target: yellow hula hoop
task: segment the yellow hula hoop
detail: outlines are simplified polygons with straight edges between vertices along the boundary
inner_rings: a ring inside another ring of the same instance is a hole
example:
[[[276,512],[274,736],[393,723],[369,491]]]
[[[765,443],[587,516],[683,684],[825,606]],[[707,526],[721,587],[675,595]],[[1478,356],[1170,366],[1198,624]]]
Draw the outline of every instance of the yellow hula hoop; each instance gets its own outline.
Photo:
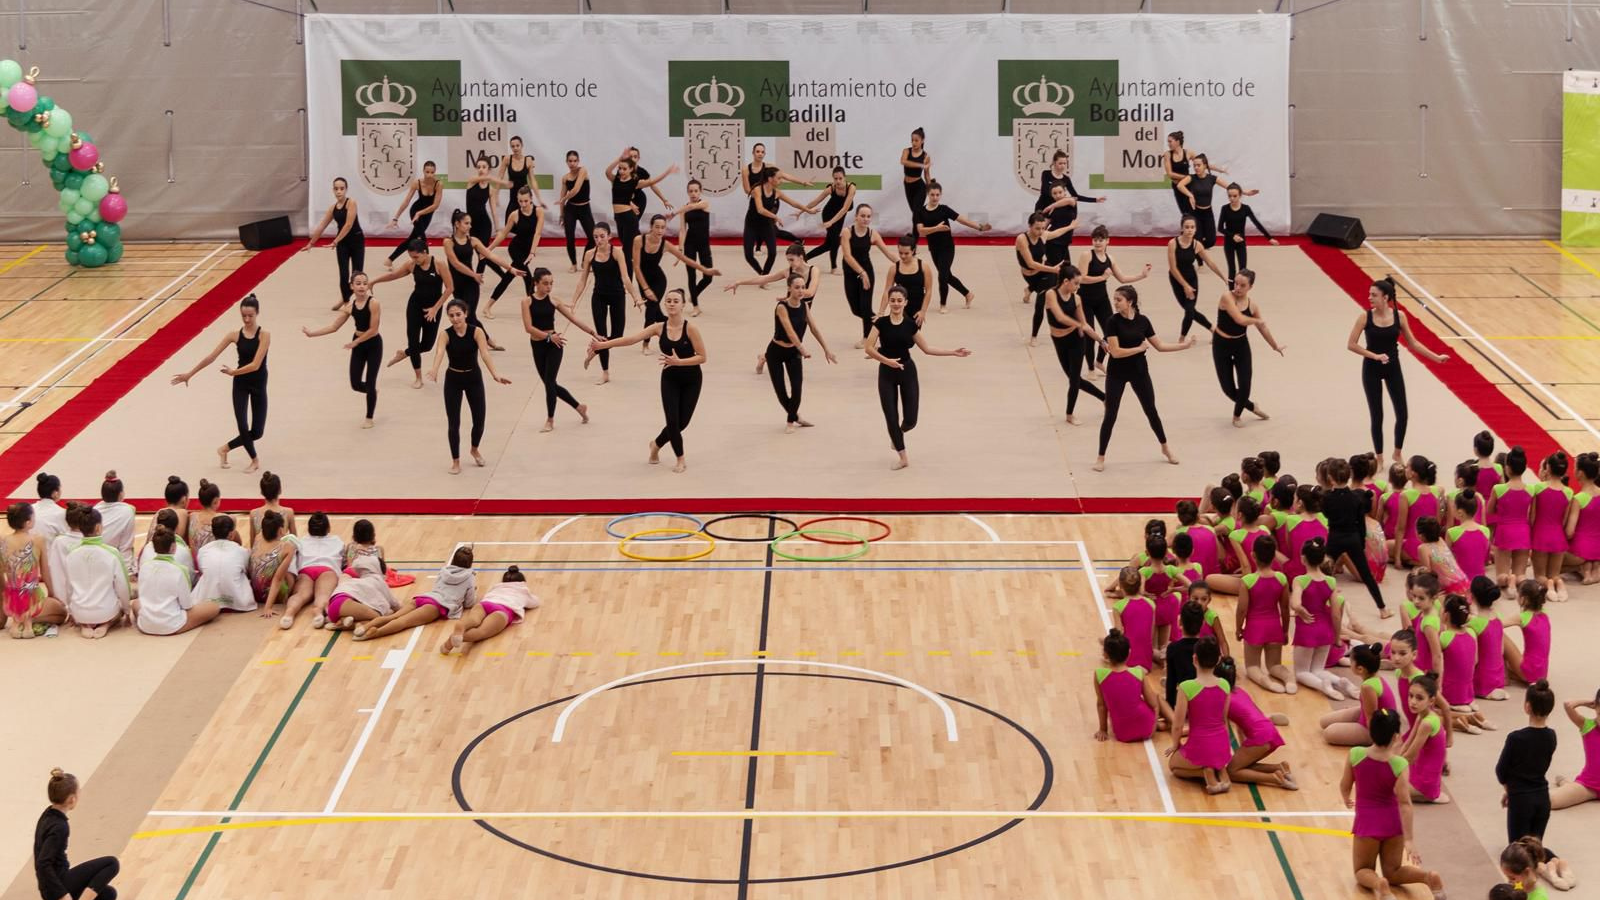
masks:
[[[695,560],[713,553],[716,543],[715,539],[701,531],[684,528],[659,528],[645,530],[633,533],[621,539],[617,547],[619,554],[634,560],[649,562],[679,562]],[[634,553],[627,548],[628,543],[646,536],[671,534],[683,537],[697,538],[707,542],[703,548],[688,554],[671,556],[651,556]]]

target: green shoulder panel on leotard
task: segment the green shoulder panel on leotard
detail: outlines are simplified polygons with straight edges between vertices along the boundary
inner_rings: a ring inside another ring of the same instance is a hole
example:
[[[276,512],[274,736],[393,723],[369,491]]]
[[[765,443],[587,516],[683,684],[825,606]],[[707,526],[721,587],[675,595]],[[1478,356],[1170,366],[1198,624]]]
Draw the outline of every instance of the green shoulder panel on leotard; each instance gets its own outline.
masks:
[[[1287,587],[1288,579],[1284,573],[1274,570],[1270,573],[1279,583],[1283,587]]]
[[[1218,680],[1225,694],[1226,693],[1232,693],[1232,687],[1226,679],[1219,679]]]
[[[1148,673],[1147,669],[1142,666],[1129,667],[1128,671],[1134,674],[1142,681],[1147,677]]]
[[[1404,774],[1407,770],[1409,766],[1408,760],[1403,755],[1397,754],[1390,757],[1389,764],[1394,775],[1398,777]]]
[[[1241,577],[1241,583],[1246,592],[1251,591],[1260,577],[1260,573],[1251,573]]]
[[[1447,649],[1452,643],[1455,638],[1460,632],[1445,630],[1440,632],[1438,637],[1441,649]]]
[[[1130,598],[1124,597],[1113,602],[1112,607],[1113,611],[1120,614],[1126,608]]]
[[[1429,714],[1424,719],[1422,724],[1429,729],[1431,735],[1437,735],[1441,729],[1442,725],[1440,718],[1437,714]]]
[[[1408,599],[1402,601],[1402,606],[1407,615],[1407,618],[1414,621],[1418,615],[1421,609],[1412,601]]]
[[[1376,696],[1381,700],[1383,693],[1383,684],[1380,676],[1375,675],[1362,682],[1362,686],[1373,691]]]
[[[1579,727],[1580,735],[1586,735],[1597,727],[1600,727],[1596,719],[1585,719],[1582,725]]]
[[[1437,633],[1440,628],[1440,618],[1438,614],[1431,613],[1421,619],[1421,626],[1424,631],[1430,627]]]
[[[1207,607],[1205,613],[1203,621],[1207,624],[1212,624],[1218,621],[1220,617],[1216,610]]]
[[[1416,501],[1421,495],[1421,490],[1414,488],[1407,488],[1399,493],[1408,503],[1414,505]]]
[[[1359,765],[1368,756],[1369,748],[1364,746],[1351,747],[1349,753],[1349,760],[1352,767]]]
[[[1198,680],[1191,679],[1180,684],[1179,688],[1189,700],[1193,700],[1204,687]]]
[[[1577,504],[1580,510],[1585,509],[1593,499],[1595,495],[1585,492],[1577,492],[1574,496],[1574,500]]]
[[[1097,684],[1102,683],[1105,679],[1111,673],[1111,669],[1104,667],[1099,667],[1095,669],[1095,679]]]
[[[1476,637],[1480,637],[1488,627],[1490,620],[1488,617],[1479,615],[1470,618],[1466,626],[1466,630],[1470,632]]]
[[[1531,622],[1535,614],[1533,611],[1523,611],[1520,615],[1520,623],[1522,627],[1526,628]]]

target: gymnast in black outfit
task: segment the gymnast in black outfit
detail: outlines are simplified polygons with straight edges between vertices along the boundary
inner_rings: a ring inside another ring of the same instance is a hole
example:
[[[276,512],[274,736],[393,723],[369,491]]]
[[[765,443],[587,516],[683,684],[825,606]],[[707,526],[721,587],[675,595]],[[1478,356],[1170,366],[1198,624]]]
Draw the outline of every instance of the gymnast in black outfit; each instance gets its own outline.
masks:
[[[667,216],[659,213],[651,217],[649,231],[636,237],[633,256],[636,264],[637,285],[644,302],[645,325],[666,320],[659,307],[659,300],[666,294],[667,278],[661,264],[663,255],[669,253],[679,261],[709,279],[721,274],[718,270],[708,268],[686,254],[666,238]],[[644,341],[645,352],[649,351],[649,340]]]
[[[925,150],[925,130],[918,126],[911,132],[910,146],[903,149],[900,161],[903,171],[904,190],[909,209],[914,224],[919,211],[925,204],[928,181],[931,177],[931,155]]]
[[[483,272],[487,266],[502,274],[502,279],[510,279],[526,274],[526,270],[520,268],[508,258],[494,255],[480,238],[476,215],[456,209],[451,216],[452,234],[444,240],[445,260],[452,271],[453,295],[467,304],[470,324],[484,328],[476,313],[483,281]],[[497,344],[485,329],[485,336],[492,351],[504,351],[504,347]],[[475,257],[478,261],[474,267]]]
[[[659,464],[659,450],[670,445],[676,457],[675,474],[686,471],[683,434],[691,420],[700,396],[703,380],[701,366],[707,359],[706,347],[698,330],[684,318],[685,297],[681,289],[670,289],[660,302],[667,321],[652,324],[634,335],[591,342],[585,366],[596,356],[614,348],[638,343],[651,337],[658,337],[662,370],[660,388],[666,426],[649,444],[649,464]]]
[[[838,256],[841,245],[841,235],[854,204],[857,190],[855,184],[848,181],[846,171],[841,167],[834,167],[831,174],[831,183],[805,208],[804,213],[815,213],[818,204],[826,201],[821,213],[821,226],[825,231],[824,241],[807,254],[806,259],[811,259],[826,253],[830,260],[830,274],[837,274],[839,269]]]
[[[337,332],[348,321],[353,321],[356,331],[351,341],[343,347],[350,352],[349,371],[349,383],[352,390],[365,395],[365,417],[361,425],[364,429],[373,427],[377,395],[377,377],[381,367],[383,342],[380,331],[381,305],[371,294],[369,279],[365,273],[357,272],[352,279],[352,295],[349,304],[341,307],[337,318],[328,326],[315,330],[303,326],[302,331],[305,336],[314,338]]]
[[[975,296],[954,274],[952,270],[956,250],[950,222],[956,222],[981,232],[988,232],[992,226],[988,223],[978,223],[963,216],[942,203],[942,187],[938,181],[931,181],[927,184],[925,205],[914,215],[915,233],[926,240],[937,275],[940,313],[945,313],[949,290],[952,286],[963,296],[966,308],[970,309]]]
[[[1194,154],[1184,148],[1184,134],[1181,130],[1169,133],[1167,140],[1167,150],[1163,158],[1165,173],[1171,184],[1174,197],[1180,216],[1192,214],[1193,211],[1189,196],[1179,189],[1178,184],[1190,175],[1190,164]]]
[[[564,335],[555,329],[555,316],[558,312],[571,323],[598,341],[599,337],[592,327],[576,318],[571,304],[562,305],[552,297],[554,279],[549,269],[541,267],[533,271],[534,292],[522,302],[523,327],[529,338],[535,369],[544,386],[547,417],[541,433],[554,430],[554,416],[557,399],[576,409],[584,425],[588,423],[587,406],[579,403],[571,393],[557,382],[566,342]]]
[[[910,352],[913,345],[929,356],[968,357],[972,352],[965,347],[949,350],[930,348],[921,334],[919,323],[907,310],[907,293],[901,285],[891,284],[887,291],[887,314],[876,318],[865,342],[866,356],[878,362],[878,395],[891,442],[898,458],[890,470],[904,469],[909,463],[903,435],[917,426],[920,407],[920,388],[916,366]]]
[[[590,181],[586,167],[582,166],[578,152],[574,150],[568,150],[565,159],[569,171],[560,180],[561,192],[557,203],[559,216],[564,229],[570,272],[577,272],[577,252],[575,242],[577,227],[582,224],[585,240],[585,251],[593,245],[594,220],[590,199]]]
[[[673,215],[681,217],[680,240],[681,249],[686,256],[695,260],[700,266],[698,275],[690,274],[688,278],[688,291],[693,310],[691,316],[701,316],[699,300],[702,293],[711,285],[713,275],[704,274],[712,270],[713,262],[710,237],[710,225],[709,202],[703,199],[701,181],[691,178],[687,183],[688,202],[676,209]]]
[[[891,272],[891,279],[886,283],[885,292],[878,311],[880,318],[884,315],[890,302],[889,292],[897,286],[906,299],[906,314],[912,318],[919,329],[923,326],[927,312],[926,302],[933,289],[934,271],[918,257],[915,235],[907,234],[900,237],[897,246],[897,261]]]
[[[1040,192],[1035,205],[1035,212],[1045,212],[1051,216],[1050,228],[1054,230],[1081,217],[1078,206],[1083,203],[1105,203],[1109,199],[1105,196],[1095,197],[1078,194],[1067,171],[1069,159],[1067,152],[1057,149],[1052,157],[1052,166],[1041,174]],[[1052,256],[1050,263],[1061,262],[1067,258],[1072,237],[1070,228],[1065,236],[1051,241]],[[1062,190],[1059,195],[1054,191],[1058,185]]]
[[[1184,337],[1178,344],[1167,344],[1158,338],[1148,318],[1140,313],[1137,289],[1124,283],[1114,291],[1115,315],[1105,337],[1110,358],[1105,389],[1105,412],[1100,431],[1097,460],[1092,467],[1094,471],[1104,471],[1105,457],[1125,389],[1131,388],[1138,400],[1169,464],[1177,465],[1179,461],[1168,446],[1165,432],[1155,405],[1155,395],[1146,357],[1147,351],[1172,352],[1185,350],[1195,345],[1194,337]]]
[[[1108,289],[1108,281],[1113,277],[1121,284],[1131,284],[1149,277],[1153,267],[1147,263],[1140,274],[1130,278],[1122,273],[1108,252],[1110,232],[1104,225],[1097,225],[1091,234],[1091,248],[1084,253],[1078,266],[1080,272],[1078,293],[1084,309],[1086,320],[1094,324],[1102,336],[1097,345],[1098,358],[1091,356],[1087,361],[1092,372],[1097,363],[1102,366],[1107,357],[1104,336],[1114,315]]]
[[[746,262],[758,275],[770,274],[777,256],[776,245],[780,238],[792,244],[798,242],[798,238],[781,228],[780,204],[786,203],[802,212],[806,208],[778,188],[778,183],[786,178],[786,173],[774,167],[765,167],[753,172],[753,167],[762,166],[763,151],[758,149],[755,160],[750,167],[742,168],[742,176],[749,185],[750,202],[745,218],[743,240]],[[754,250],[759,244],[768,248],[765,262],[757,263]]]
[[[862,321],[862,340],[854,344],[857,349],[861,349],[873,323],[872,299],[875,282],[875,270],[872,259],[872,251],[875,246],[891,264],[897,263],[897,256],[890,252],[878,231],[871,227],[874,210],[868,203],[856,207],[854,219],[843,245],[845,269],[844,291],[850,312]]]
[[[396,246],[386,261],[386,267],[392,266],[394,260],[406,251],[407,246],[411,241],[425,237],[433,215],[442,201],[441,182],[435,177],[436,165],[432,160],[423,164],[423,176],[412,180],[398,210],[388,223],[390,228],[398,227],[400,214],[405,213],[410,202],[409,219],[411,233]],[[415,201],[411,202],[414,195]]]
[[[334,200],[301,252],[309,251],[315,246],[331,222],[335,227],[334,245],[339,273],[341,303],[332,308],[337,311],[343,303],[349,300],[351,293],[350,285],[353,274],[364,270],[364,233],[360,224],[356,201],[348,196],[348,181],[341,176],[332,181]]]
[[[1209,331],[1214,325],[1195,307],[1199,287],[1197,262],[1202,262],[1220,278],[1225,277],[1207,253],[1206,248],[1196,237],[1197,220],[1194,214],[1185,214],[1182,219],[1180,235],[1170,240],[1167,246],[1169,283],[1174,297],[1184,312],[1179,338],[1187,337],[1192,324],[1196,322]]]
[[[1234,277],[1231,290],[1225,292],[1219,300],[1216,323],[1213,328],[1212,354],[1219,384],[1223,392],[1233,403],[1232,424],[1242,428],[1241,416],[1246,409],[1263,421],[1270,418],[1266,411],[1250,399],[1253,370],[1253,361],[1248,328],[1255,327],[1274,351],[1283,357],[1286,346],[1276,341],[1250,294],[1257,276],[1250,269],[1241,269]]]
[[[1212,205],[1214,190],[1219,186],[1226,188],[1235,186],[1232,182],[1218,179],[1216,173],[1223,170],[1210,168],[1206,155],[1202,153],[1193,156],[1194,173],[1177,182],[1176,189],[1187,196],[1197,221],[1197,239],[1208,249],[1215,245],[1217,220]],[[1240,189],[1245,196],[1254,196],[1260,192],[1256,189]]]
[[[1067,229],[1047,230],[1049,218],[1045,213],[1035,212],[1028,217],[1028,230],[1018,235],[1015,241],[1015,254],[1026,285],[1026,296],[1031,295],[1035,303],[1029,347],[1036,345],[1038,333],[1044,319],[1045,293],[1056,285],[1061,264],[1047,262],[1047,242],[1063,233]]]
[[[630,278],[638,279],[633,254],[643,206],[647,201],[643,191],[675,172],[676,166],[671,167],[659,176],[647,180],[639,176],[634,156],[637,148],[629,147],[606,167],[605,174],[611,185],[612,209],[616,224],[616,234],[620,242]]]
[[[232,378],[232,402],[237,431],[236,436],[217,450],[221,468],[229,468],[228,453],[233,449],[243,447],[250,460],[245,473],[258,471],[259,462],[254,443],[264,436],[267,412],[267,358],[270,347],[270,334],[258,324],[259,302],[253,293],[241,300],[239,308],[243,327],[223,338],[201,362],[184,374],[173,376],[170,383],[186,385],[195,373],[212,363],[231,343],[237,350],[237,365],[220,367],[221,373]]]
[[[1280,242],[1270,234],[1256,217],[1251,207],[1241,203],[1243,192],[1239,185],[1233,184],[1227,187],[1228,202],[1218,213],[1218,227],[1227,266],[1230,283],[1238,270],[1247,267],[1247,246],[1245,238],[1245,227],[1247,222],[1253,223],[1259,232],[1275,247]]]
[[[409,275],[413,277],[413,289],[407,303],[406,316],[406,346],[395,353],[385,366],[391,366],[408,357],[412,363],[414,378],[412,388],[422,388],[422,358],[434,347],[439,327],[439,317],[447,298],[453,295],[453,280],[448,266],[440,264],[432,256],[424,239],[416,239],[406,246],[409,257],[399,267],[371,280],[373,286]]]
[[[1078,425],[1074,412],[1080,391],[1105,402],[1105,394],[1095,385],[1084,381],[1082,371],[1087,346],[1091,347],[1103,341],[1087,321],[1078,294],[1080,271],[1069,263],[1061,265],[1058,284],[1046,292],[1046,309],[1049,321],[1049,333],[1060,365],[1069,382],[1065,419],[1068,424]]]
[[[1402,337],[1413,352],[1435,363],[1447,362],[1449,355],[1434,353],[1419,343],[1411,332],[1408,319],[1396,302],[1396,286],[1391,276],[1372,282],[1368,297],[1370,309],[1358,317],[1347,339],[1347,349],[1363,358],[1362,383],[1368,407],[1370,429],[1375,453],[1381,459],[1383,455],[1383,390],[1387,390],[1395,410],[1394,461],[1401,464],[1405,460],[1402,450],[1408,422],[1408,406],[1403,376],[1398,353],[1399,342]],[[1364,334],[1366,347],[1360,346]]]
[[[452,459],[450,474],[460,474],[460,408],[463,397],[467,401],[472,419],[470,453],[477,466],[482,467],[486,465],[479,449],[486,425],[486,401],[480,359],[494,381],[507,386],[512,381],[495,373],[488,345],[481,329],[468,322],[466,303],[452,298],[447,307],[448,326],[445,330],[445,340],[437,347],[428,379],[437,382],[440,365],[448,358],[448,365],[443,388],[447,419],[447,433]]]
[[[532,283],[526,273],[530,270],[532,256],[536,253],[542,234],[545,221],[544,209],[535,204],[529,187],[519,187],[515,195],[516,206],[508,215],[500,230],[485,249],[490,253],[510,236],[507,255],[514,268],[521,273],[525,288],[531,293]],[[482,318],[493,319],[492,308],[516,277],[520,277],[509,268],[501,272],[501,277],[481,312]]]
[[[471,219],[470,235],[486,246],[490,243],[495,232],[492,220],[497,217],[496,196],[499,189],[513,187],[512,182],[492,176],[489,160],[481,156],[475,164],[475,174],[468,178],[465,194],[466,205],[465,212]],[[481,273],[490,263],[486,258],[479,262],[476,271]]]
[[[535,173],[535,160],[530,156],[525,156],[523,152],[523,139],[519,136],[512,136],[509,141],[510,153],[501,161],[500,172],[501,180],[509,183],[509,191],[512,199],[508,204],[508,215],[516,206],[516,196],[524,188],[529,189],[537,207],[543,210],[546,206],[540,194]]]
[[[592,274],[594,287],[591,297],[591,319],[595,332],[615,341],[625,330],[625,299],[632,295],[635,308],[643,307],[643,302],[627,270],[622,264],[612,243],[610,225],[604,222],[596,222],[594,236],[595,246],[585,251],[580,268],[579,278],[569,306],[575,306]],[[609,349],[601,349],[598,354],[603,372],[596,384],[609,383]]]
[[[811,304],[802,296],[805,286],[805,275],[791,272],[788,279],[786,296],[776,304],[774,331],[764,354],[774,391],[787,416],[786,433],[792,433],[799,427],[812,427],[812,423],[799,417],[803,377],[803,359],[811,357],[802,344],[809,328],[829,364],[835,364],[837,359],[827,346],[811,315]]]

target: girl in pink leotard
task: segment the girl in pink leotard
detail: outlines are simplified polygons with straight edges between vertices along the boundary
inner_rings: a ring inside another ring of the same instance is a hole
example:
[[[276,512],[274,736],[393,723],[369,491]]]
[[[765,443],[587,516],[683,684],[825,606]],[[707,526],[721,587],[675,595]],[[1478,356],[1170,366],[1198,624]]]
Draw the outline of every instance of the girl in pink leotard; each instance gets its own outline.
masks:
[[[1408,702],[1404,702],[1408,686],[1419,677],[1426,675],[1415,666],[1416,642],[1415,634],[1408,628],[1394,633],[1389,643],[1390,658],[1394,666],[1395,680],[1401,700],[1399,707],[1408,731],[1415,723],[1415,716]],[[1449,705],[1436,693],[1433,697],[1432,710],[1437,714],[1448,729],[1452,724],[1452,715]],[[1437,688],[1437,677],[1433,681]]]
[[[1541,580],[1550,590],[1551,599],[1558,602],[1566,601],[1567,597],[1561,573],[1568,546],[1565,525],[1573,493],[1565,482],[1569,461],[1564,453],[1558,451],[1544,460],[1540,468],[1541,482],[1531,487],[1534,497],[1532,512],[1530,544],[1534,577]]]
[[[1201,523],[1197,504],[1190,500],[1183,500],[1176,505],[1176,512],[1179,523],[1179,534],[1188,534],[1193,544],[1194,549],[1190,560],[1200,566],[1204,575],[1211,575],[1221,571],[1220,549],[1215,530]]]
[[[1519,615],[1504,621],[1506,627],[1521,628],[1523,641],[1521,648],[1511,642],[1505,642],[1504,647],[1507,673],[1510,677],[1526,684],[1531,684],[1548,677],[1551,636],[1551,622],[1543,607],[1547,598],[1547,587],[1532,579],[1525,579],[1518,584],[1518,601],[1522,611]]]
[[[1296,693],[1299,686],[1292,673],[1283,665],[1282,648],[1288,641],[1289,597],[1288,580],[1282,573],[1270,569],[1277,552],[1277,544],[1270,534],[1263,534],[1252,544],[1251,551],[1256,570],[1240,579],[1241,587],[1236,604],[1235,635],[1245,645],[1246,677],[1263,688],[1276,693]]]
[[[1461,570],[1469,579],[1484,575],[1491,555],[1491,535],[1489,529],[1475,520],[1474,515],[1483,511],[1482,497],[1469,487],[1459,492],[1452,502],[1457,524],[1448,528],[1445,534],[1446,540]]]
[[[1442,779],[1447,763],[1447,749],[1450,735],[1448,727],[1434,708],[1438,691],[1438,682],[1433,676],[1424,674],[1410,680],[1407,701],[1411,717],[1411,725],[1405,736],[1401,751],[1410,763],[1412,800],[1433,803],[1449,803],[1449,797],[1443,793]]]
[[[1207,794],[1220,794],[1229,790],[1228,767],[1233,755],[1227,728],[1227,713],[1231,685],[1217,678],[1214,670],[1221,658],[1216,641],[1201,639],[1195,648],[1196,677],[1179,685],[1172,729],[1173,743],[1166,753],[1170,770],[1175,777],[1204,781]]]
[[[1398,566],[1418,558],[1419,539],[1416,524],[1424,517],[1438,518],[1440,511],[1440,497],[1436,487],[1437,467],[1433,462],[1418,454],[1410,458],[1405,471],[1410,485],[1401,493],[1396,514],[1396,531],[1404,535],[1391,546],[1391,564]]]
[[[1449,545],[1443,538],[1441,523],[1435,517],[1427,516],[1415,523],[1419,540],[1416,559],[1418,565],[1432,571],[1438,578],[1442,589],[1447,593],[1464,594],[1470,586],[1470,578],[1464,571]]]
[[[1323,716],[1320,722],[1325,740],[1334,746],[1358,746],[1371,740],[1369,723],[1380,710],[1394,711],[1398,709],[1397,699],[1390,685],[1380,676],[1383,646],[1379,644],[1362,644],[1354,647],[1350,654],[1353,674],[1360,679],[1359,700],[1358,705],[1337,710]]]
[[[1506,480],[1493,487],[1487,513],[1495,524],[1493,534],[1494,557],[1497,580],[1502,589],[1508,589],[1527,572],[1531,548],[1531,513],[1534,495],[1522,479],[1527,463],[1525,451],[1519,446],[1515,446],[1507,453],[1505,462]]]
[[[1343,615],[1343,600],[1332,577],[1321,571],[1326,559],[1326,542],[1320,538],[1313,538],[1301,548],[1301,565],[1308,572],[1291,580],[1290,607],[1294,619],[1293,654],[1295,677],[1298,683],[1322,692],[1332,699],[1356,698],[1358,694],[1354,685],[1327,668],[1331,649],[1339,638],[1339,628]]]
[[[1444,626],[1438,637],[1442,656],[1440,691],[1455,712],[1468,713],[1473,711],[1473,680],[1477,659],[1477,644],[1475,636],[1467,627],[1471,617],[1467,599],[1457,594],[1452,594],[1446,599],[1442,616]]]
[[[1380,498],[1380,517],[1386,540],[1392,544],[1399,533],[1399,524],[1398,511],[1401,500],[1401,494],[1407,486],[1405,465],[1394,463],[1389,467],[1387,484],[1376,481],[1375,485],[1381,489]]]
[[[1215,671],[1216,677],[1223,683],[1231,686],[1228,704],[1228,720],[1237,730],[1237,747],[1227,767],[1229,781],[1271,785],[1290,790],[1299,790],[1288,763],[1264,763],[1265,759],[1286,743],[1270,718],[1261,712],[1247,691],[1238,680],[1235,661],[1230,657],[1222,657]]]
[[[1580,733],[1583,748],[1585,763],[1578,775],[1569,780],[1562,776],[1556,777],[1556,786],[1550,790],[1551,809],[1563,809],[1600,798],[1600,724],[1594,716],[1584,716],[1578,711],[1587,707],[1592,713],[1600,712],[1600,691],[1593,701],[1568,700],[1564,704],[1565,712]]]
[[[1569,543],[1569,552],[1581,561],[1581,578],[1584,585],[1600,582],[1600,503],[1595,502],[1600,493],[1600,453],[1580,453],[1576,459],[1579,487],[1569,508],[1565,528]]]
[[[1188,583],[1175,563],[1170,561],[1168,544],[1164,536],[1152,535],[1146,538],[1146,554],[1148,561],[1138,569],[1140,580],[1138,593],[1150,601],[1154,607],[1153,659],[1158,661],[1164,658],[1165,648],[1171,633],[1172,626],[1176,625],[1183,592]]]
[[[1479,698],[1495,700],[1507,700],[1504,646],[1504,624],[1494,611],[1494,604],[1501,596],[1501,591],[1491,578],[1481,575],[1472,580],[1470,591],[1475,607],[1475,614],[1467,626],[1476,636],[1478,647],[1477,661],[1474,673],[1474,695]]]
[[[1105,741],[1113,735],[1118,742],[1141,742],[1150,738],[1157,728],[1157,711],[1159,704],[1155,687],[1147,678],[1149,672],[1143,666],[1127,666],[1130,649],[1129,640],[1120,630],[1113,628],[1102,641],[1105,666],[1095,669],[1094,684],[1097,701],[1099,728],[1095,735],[1096,741]]]
[[[1253,553],[1253,547],[1262,537],[1270,537],[1269,530],[1257,523],[1262,513],[1260,504],[1249,496],[1238,498],[1234,505],[1234,528],[1225,535],[1230,559],[1238,560],[1238,574],[1216,574],[1207,577],[1207,584],[1213,591],[1237,595],[1241,591],[1240,580],[1243,575],[1256,571],[1258,566]]]
[[[1481,498],[1486,498],[1497,484],[1504,480],[1503,466],[1493,460],[1495,452],[1495,443],[1493,435],[1486,430],[1479,433],[1474,437],[1473,446],[1475,457],[1475,472],[1473,480],[1470,484]],[[1495,523],[1494,519],[1486,514],[1480,503],[1479,520],[1492,529]]]
[[[1400,717],[1390,709],[1376,713],[1372,722],[1372,742],[1370,746],[1352,748],[1346,762],[1340,788],[1346,806],[1355,809],[1353,825],[1353,863],[1358,884],[1381,898],[1393,896],[1389,888],[1395,884],[1421,883],[1430,888],[1438,899],[1443,897],[1443,884],[1438,874],[1403,862],[1407,852],[1416,857],[1412,841],[1412,797],[1406,758],[1395,750],[1395,742],[1400,730]]]
[[[1470,520],[1475,521],[1480,525],[1484,523],[1484,514],[1481,505],[1473,514],[1463,514],[1455,503],[1463,492],[1470,491],[1476,494],[1475,484],[1479,470],[1475,462],[1467,461],[1458,465],[1454,475],[1455,486],[1444,493],[1440,517],[1442,525],[1447,529]]]
[[[1130,566],[1122,568],[1118,580],[1124,596],[1112,604],[1114,625],[1127,636],[1131,646],[1129,661],[1131,665],[1151,669],[1154,663],[1154,641],[1156,617],[1156,607],[1154,601],[1140,593],[1140,571]]]

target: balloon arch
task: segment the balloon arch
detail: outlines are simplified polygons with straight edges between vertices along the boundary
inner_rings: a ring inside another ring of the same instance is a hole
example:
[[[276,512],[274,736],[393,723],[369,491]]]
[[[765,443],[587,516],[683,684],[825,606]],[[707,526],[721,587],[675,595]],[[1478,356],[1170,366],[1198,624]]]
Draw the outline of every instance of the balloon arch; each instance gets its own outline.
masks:
[[[100,152],[87,133],[74,130],[73,116],[50,98],[39,93],[35,85],[39,72],[37,66],[25,72],[16,60],[0,59],[0,91],[5,97],[5,118],[14,129],[28,134],[31,145],[40,151],[41,160],[50,171],[52,184],[59,193],[59,207],[66,216],[66,260],[70,265],[94,268],[119,262],[124,252],[120,223],[127,213],[127,203],[118,190],[117,178],[105,176]]]

